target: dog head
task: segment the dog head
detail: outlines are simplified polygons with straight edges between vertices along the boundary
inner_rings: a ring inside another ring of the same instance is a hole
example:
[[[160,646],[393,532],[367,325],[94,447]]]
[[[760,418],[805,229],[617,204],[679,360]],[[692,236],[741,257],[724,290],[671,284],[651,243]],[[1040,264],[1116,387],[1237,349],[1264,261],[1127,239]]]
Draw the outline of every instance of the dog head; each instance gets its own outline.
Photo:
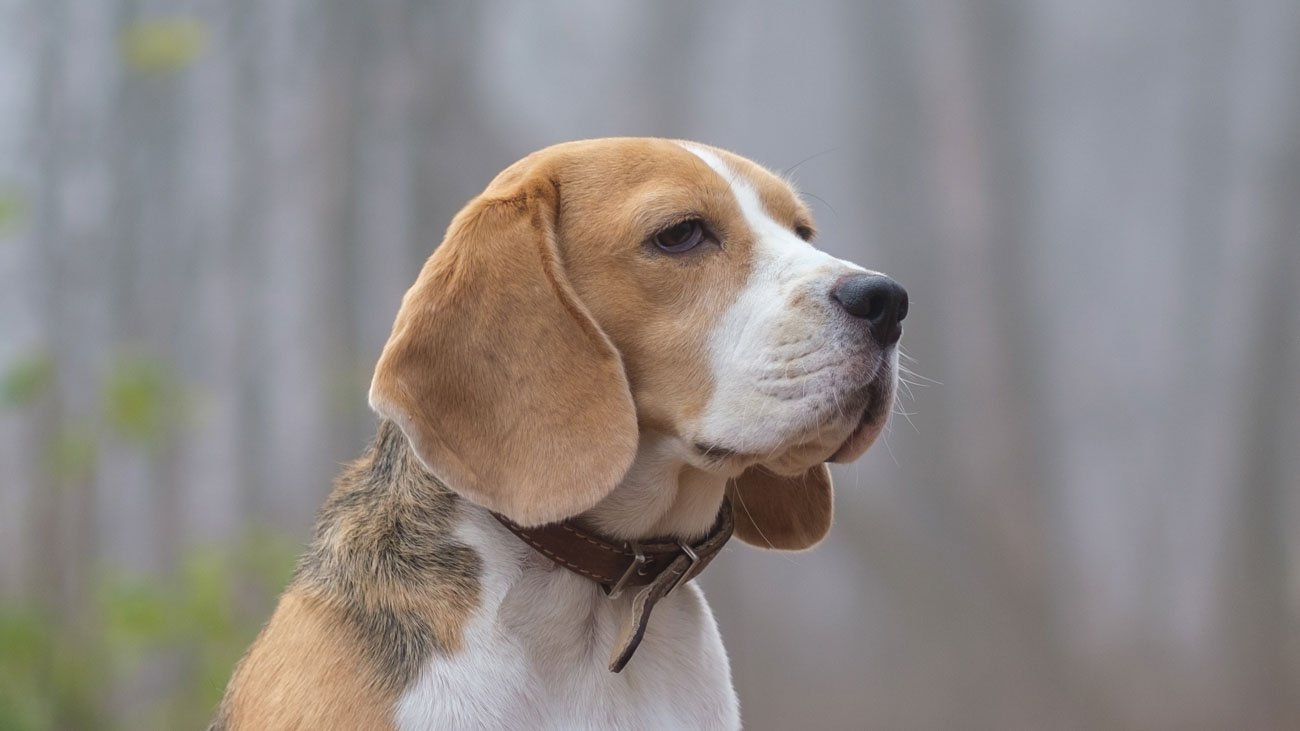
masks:
[[[444,240],[407,292],[371,383],[370,402],[375,412],[398,423],[423,464],[451,489],[525,526],[553,522],[584,512],[610,493],[627,472],[643,435],[652,432],[669,441],[676,458],[698,470],[731,478],[728,489],[745,508],[737,511],[737,535],[748,542],[781,548],[807,548],[826,534],[832,517],[828,461],[852,461],[875,440],[890,413],[896,378],[897,343],[907,306],[906,293],[892,280],[816,250],[811,214],[787,183],[749,160],[699,144],[653,139],[604,139],[561,144],[532,154],[505,170],[455,217]]]

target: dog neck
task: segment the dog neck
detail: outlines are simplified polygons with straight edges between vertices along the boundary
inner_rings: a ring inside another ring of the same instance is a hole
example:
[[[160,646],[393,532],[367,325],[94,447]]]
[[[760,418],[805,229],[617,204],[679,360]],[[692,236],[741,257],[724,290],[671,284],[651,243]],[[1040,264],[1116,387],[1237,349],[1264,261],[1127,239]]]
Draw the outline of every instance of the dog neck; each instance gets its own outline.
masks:
[[[654,537],[694,541],[706,535],[713,526],[725,494],[726,477],[698,470],[677,456],[673,439],[655,432],[642,432],[634,462],[617,486],[598,504],[577,518],[580,524],[610,539],[639,540]],[[383,521],[382,516],[371,513],[340,516],[334,505],[352,506],[358,493],[364,493],[381,506],[397,505],[421,521],[447,531],[457,500],[451,491],[435,479],[415,458],[404,436],[394,424],[384,421],[370,451],[340,476],[338,489],[322,512],[318,540],[335,532],[329,529],[345,518],[368,524]]]
[[[665,537],[694,540],[706,535],[716,520],[725,492],[726,478],[699,470],[677,456],[673,438],[654,432],[642,432],[633,464],[615,489],[593,508],[580,516],[579,521],[591,529],[608,537],[626,540]]]

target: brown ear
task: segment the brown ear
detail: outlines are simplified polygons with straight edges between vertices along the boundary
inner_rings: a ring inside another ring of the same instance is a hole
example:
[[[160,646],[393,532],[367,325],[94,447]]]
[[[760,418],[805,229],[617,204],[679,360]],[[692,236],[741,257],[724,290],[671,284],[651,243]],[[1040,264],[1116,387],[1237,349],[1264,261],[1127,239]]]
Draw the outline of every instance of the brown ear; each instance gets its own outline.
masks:
[[[751,467],[728,484],[727,492],[733,504],[735,519],[735,535],[747,543],[761,547],[788,550],[800,550],[810,548],[821,540],[830,529],[833,512],[832,483],[829,470],[825,464],[820,464],[802,474],[791,477],[780,476],[761,466]]]
[[[587,510],[612,490],[631,464],[638,443],[635,410],[620,355],[574,293],[564,274],[554,228],[558,193],[549,181],[526,180],[512,198],[477,198],[454,218],[445,240],[426,263],[413,287],[404,296],[392,333],[379,359],[370,392],[371,409],[399,425],[422,463],[446,486],[526,527],[556,521]]]

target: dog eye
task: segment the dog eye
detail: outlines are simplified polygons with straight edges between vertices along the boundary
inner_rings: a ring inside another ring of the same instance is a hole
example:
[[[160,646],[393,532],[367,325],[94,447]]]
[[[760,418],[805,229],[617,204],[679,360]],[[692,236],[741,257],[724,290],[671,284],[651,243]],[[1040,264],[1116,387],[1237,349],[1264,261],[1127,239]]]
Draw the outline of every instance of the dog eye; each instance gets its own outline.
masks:
[[[811,226],[805,225],[796,225],[794,231],[798,237],[805,241],[810,241],[814,237],[815,233]]]
[[[695,219],[689,219],[672,226],[656,234],[653,241],[658,248],[669,253],[682,253],[694,248],[705,239],[705,232],[702,221]]]

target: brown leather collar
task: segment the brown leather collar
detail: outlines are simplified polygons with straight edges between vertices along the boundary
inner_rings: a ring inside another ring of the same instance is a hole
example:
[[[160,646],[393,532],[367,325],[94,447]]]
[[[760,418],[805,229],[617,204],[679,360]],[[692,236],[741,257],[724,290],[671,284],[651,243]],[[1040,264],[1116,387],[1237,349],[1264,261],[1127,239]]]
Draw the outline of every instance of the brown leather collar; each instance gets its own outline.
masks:
[[[715,524],[704,538],[693,544],[667,540],[636,542],[611,540],[578,527],[569,521],[531,528],[521,527],[502,515],[493,513],[494,517],[519,538],[555,563],[599,584],[610,598],[618,598],[628,587],[642,587],[633,600],[632,610],[611,659],[611,672],[621,672],[641,641],[654,605],[680,585],[694,578],[708,565],[731,537],[734,526],[732,508],[729,499],[724,499]]]

